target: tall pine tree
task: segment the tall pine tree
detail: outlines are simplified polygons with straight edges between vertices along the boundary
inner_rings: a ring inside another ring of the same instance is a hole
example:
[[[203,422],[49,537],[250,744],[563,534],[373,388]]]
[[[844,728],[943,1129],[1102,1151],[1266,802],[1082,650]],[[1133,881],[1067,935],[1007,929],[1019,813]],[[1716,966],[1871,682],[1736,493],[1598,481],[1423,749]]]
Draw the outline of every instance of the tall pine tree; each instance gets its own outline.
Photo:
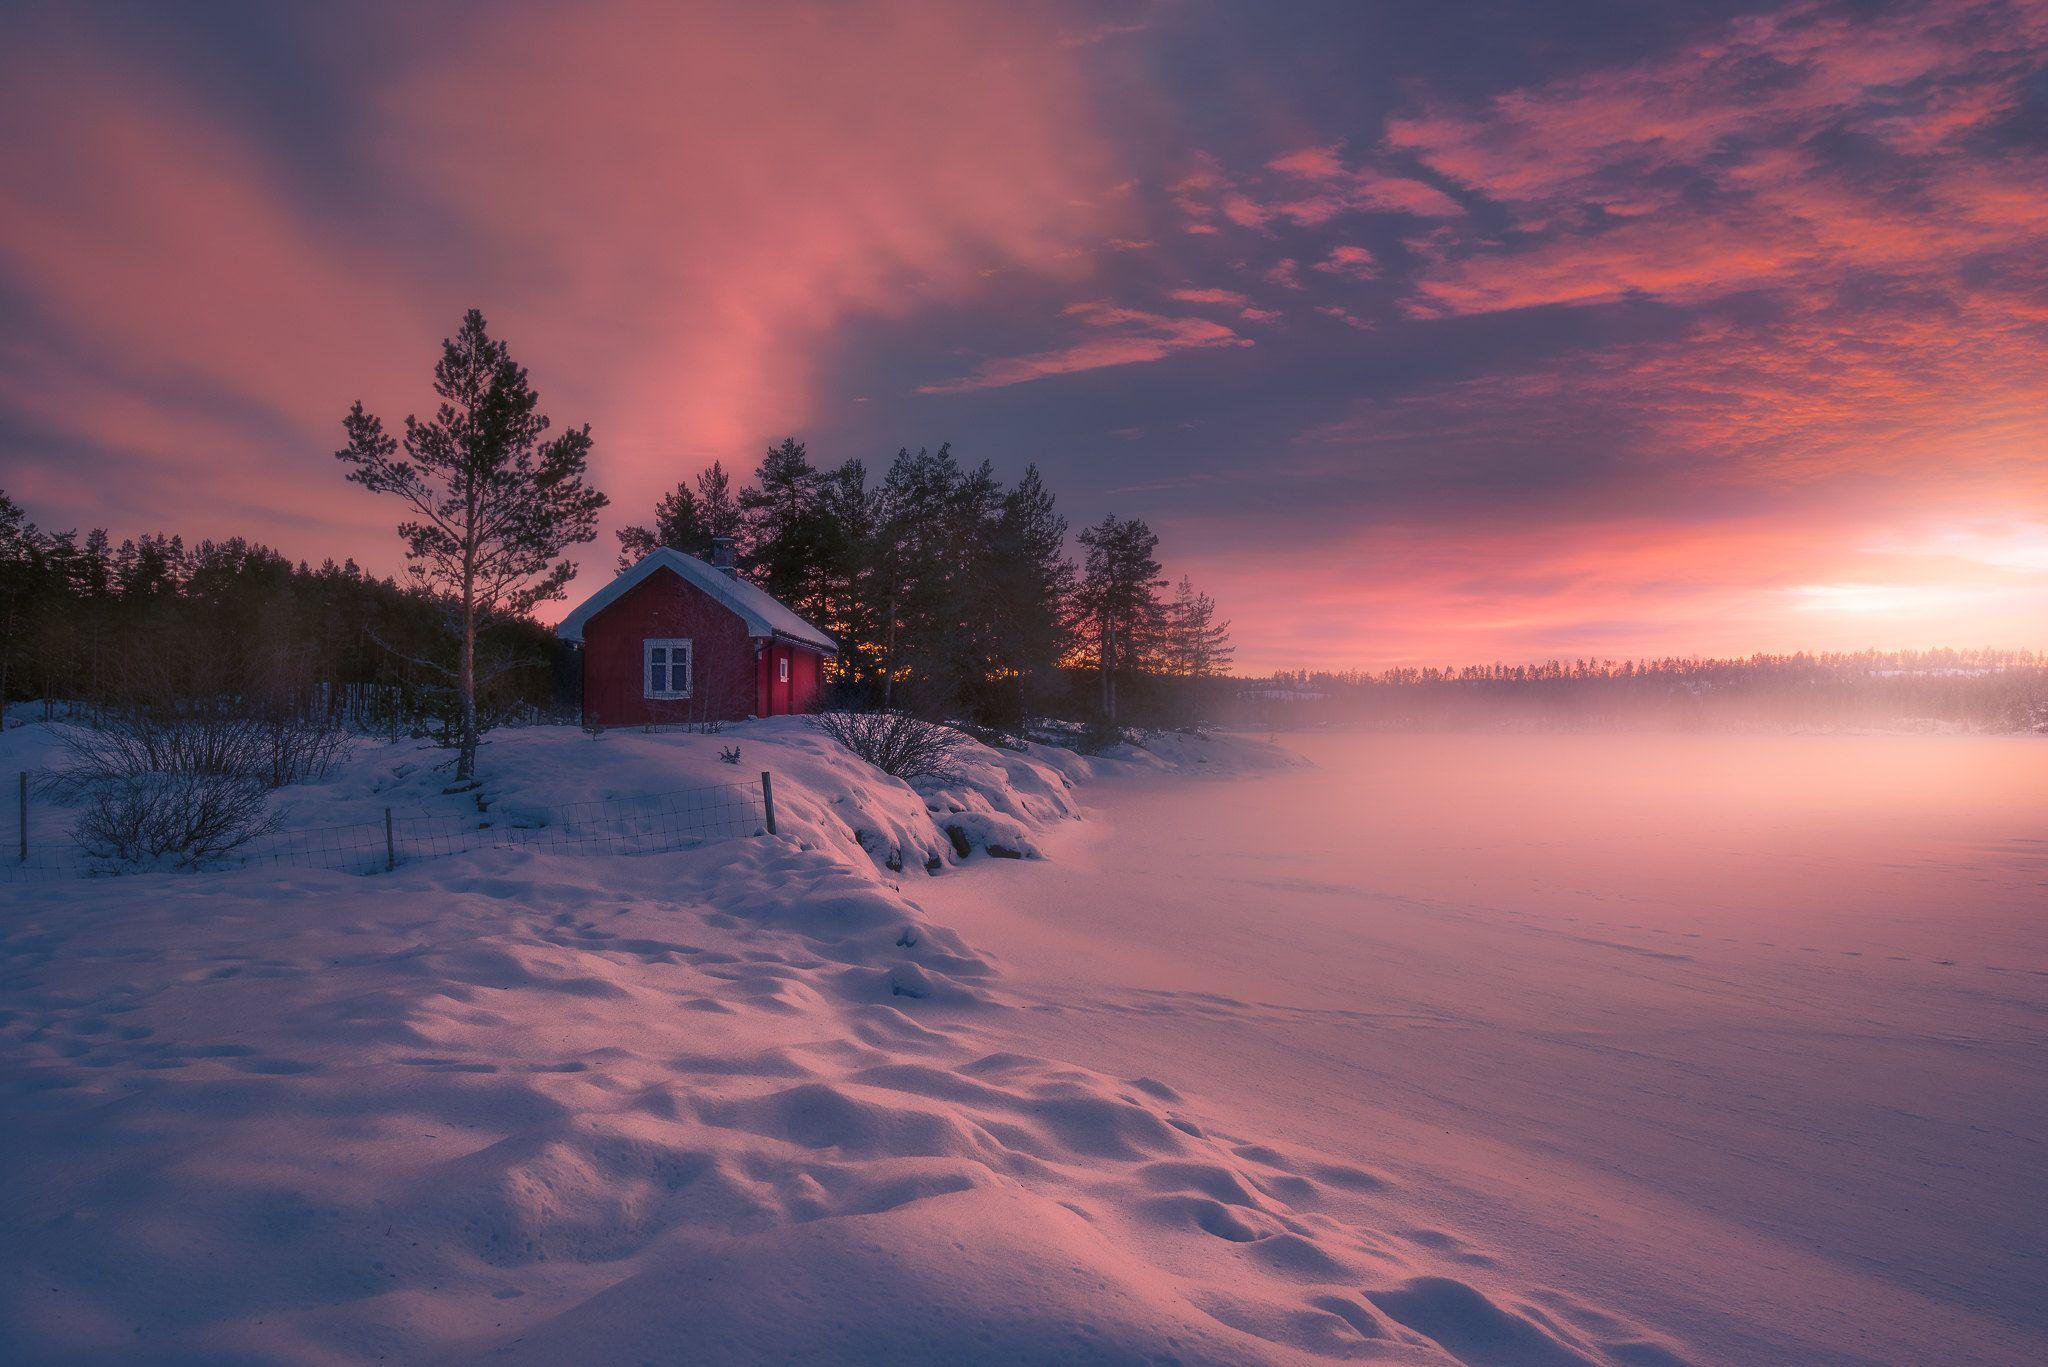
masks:
[[[740,492],[739,501],[745,548],[744,565],[750,577],[777,598],[806,615],[817,615],[821,607],[818,576],[825,535],[819,507],[821,476],[810,464],[805,445],[792,437],[767,451],[756,473],[755,484]]]
[[[1162,671],[1172,677],[1187,679],[1213,678],[1227,673],[1234,653],[1228,621],[1217,622],[1215,601],[1206,593],[1198,592],[1185,574],[1179,581],[1174,599],[1166,608]]]
[[[982,575],[989,618],[998,627],[997,660],[1002,686],[994,701],[1002,725],[1018,727],[1050,701],[1052,684],[1071,643],[1075,570],[1064,552],[1068,523],[1058,512],[1035,464],[1003,496],[990,541],[988,560]]]
[[[1127,683],[1156,659],[1165,615],[1157,592],[1166,584],[1156,554],[1159,539],[1141,519],[1120,520],[1113,513],[1079,535],[1086,554],[1078,598],[1084,626],[1084,641],[1098,674],[1100,714],[1113,725],[1119,719],[1120,695]]]
[[[653,527],[631,526],[619,530],[617,534],[620,544],[619,571],[625,571],[658,548],[666,547],[701,558],[708,556],[712,548],[711,533],[701,497],[686,483],[680,483],[657,502]]]
[[[592,443],[587,425],[545,440],[551,422],[537,411],[538,397],[503,343],[489,337],[482,314],[472,308],[436,366],[434,387],[442,402],[430,423],[407,417],[402,448],[357,401],[344,421],[350,443],[336,457],[349,466],[348,480],[401,501],[411,512],[398,528],[418,581],[450,606],[456,648],[458,782],[474,777],[478,739],[476,646],[479,629],[496,618],[523,615],[540,602],[562,597],[575,566],[560,558],[568,547],[595,539],[597,514],[608,500],[584,482]]]

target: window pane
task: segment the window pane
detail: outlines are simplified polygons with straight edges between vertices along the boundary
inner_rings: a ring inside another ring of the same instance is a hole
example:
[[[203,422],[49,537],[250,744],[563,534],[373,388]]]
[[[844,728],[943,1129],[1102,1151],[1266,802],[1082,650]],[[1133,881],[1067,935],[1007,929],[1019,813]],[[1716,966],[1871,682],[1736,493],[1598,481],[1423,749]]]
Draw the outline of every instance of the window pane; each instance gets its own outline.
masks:
[[[654,645],[649,648],[651,662],[658,666],[666,663],[668,658],[666,646]]]
[[[667,670],[665,665],[660,663],[650,665],[649,682],[649,692],[659,694],[667,691]]]

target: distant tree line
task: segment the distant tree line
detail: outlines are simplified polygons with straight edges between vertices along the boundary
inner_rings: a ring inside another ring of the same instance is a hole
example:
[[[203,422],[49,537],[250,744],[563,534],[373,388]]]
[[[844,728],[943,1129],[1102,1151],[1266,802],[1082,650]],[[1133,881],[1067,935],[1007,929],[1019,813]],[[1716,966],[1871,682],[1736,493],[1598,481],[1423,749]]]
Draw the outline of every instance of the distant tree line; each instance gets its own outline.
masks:
[[[1294,671],[1254,680],[1234,680],[1208,703],[1213,713],[1247,724],[1419,729],[1503,727],[1557,729],[1644,726],[1705,727],[1895,728],[1935,724],[1982,731],[2048,730],[2048,657],[2027,650],[1941,649],[1924,651],[1762,654],[1739,658],[1666,657],[1643,660],[1577,659],[1537,663],[1395,668],[1379,671]]]
[[[0,491],[0,697],[104,705],[174,697],[232,695],[264,706],[336,715],[359,729],[443,733],[457,721],[455,692],[426,659],[452,665],[439,604],[422,588],[367,574],[352,561],[312,566],[240,537],[189,546],[177,535],[151,534],[114,544],[105,530],[46,532]],[[503,623],[488,640],[491,651],[522,664],[483,692],[483,705],[492,717],[549,707],[557,694],[551,634],[529,620]]]

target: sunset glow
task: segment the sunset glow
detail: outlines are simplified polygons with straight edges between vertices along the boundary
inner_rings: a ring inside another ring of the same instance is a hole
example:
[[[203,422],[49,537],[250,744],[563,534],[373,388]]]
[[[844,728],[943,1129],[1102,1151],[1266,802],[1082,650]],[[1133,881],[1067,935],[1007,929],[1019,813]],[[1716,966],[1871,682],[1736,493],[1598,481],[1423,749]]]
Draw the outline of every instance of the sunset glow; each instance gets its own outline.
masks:
[[[0,482],[45,525],[264,537],[295,557],[400,565],[382,510],[336,492],[340,416],[355,397],[384,414],[424,409],[423,372],[464,307],[479,306],[511,341],[560,420],[593,425],[593,478],[613,500],[577,595],[601,582],[613,527],[645,519],[656,495],[717,459],[742,470],[791,432],[825,463],[945,442],[1011,477],[1035,460],[1075,523],[1136,514],[1161,531],[1167,570],[1203,581],[1235,624],[1240,670],[1577,656],[2048,643],[2048,7],[2022,0],[1584,5],[1567,18],[1514,6],[1474,25],[1431,5],[1256,7],[1207,4],[928,5],[512,8],[486,24],[401,5],[376,18],[243,6],[32,5],[11,12],[0,49]]]
[[[0,1367],[159,1363],[931,1367],[2048,1365],[2048,1087],[2048,0],[10,0],[0,14]]]

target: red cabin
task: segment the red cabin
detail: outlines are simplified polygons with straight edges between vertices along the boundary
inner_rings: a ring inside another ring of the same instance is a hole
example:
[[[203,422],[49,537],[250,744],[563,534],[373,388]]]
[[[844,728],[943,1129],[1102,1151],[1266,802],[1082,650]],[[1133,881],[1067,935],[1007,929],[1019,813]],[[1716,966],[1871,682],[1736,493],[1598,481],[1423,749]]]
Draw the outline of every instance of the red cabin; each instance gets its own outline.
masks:
[[[723,543],[710,562],[665,547],[655,550],[569,614],[557,629],[561,638],[582,644],[582,714],[585,727],[635,726],[722,721],[805,712],[815,709],[822,693],[824,661],[838,654],[834,641],[760,588],[738,577],[729,543]]]

